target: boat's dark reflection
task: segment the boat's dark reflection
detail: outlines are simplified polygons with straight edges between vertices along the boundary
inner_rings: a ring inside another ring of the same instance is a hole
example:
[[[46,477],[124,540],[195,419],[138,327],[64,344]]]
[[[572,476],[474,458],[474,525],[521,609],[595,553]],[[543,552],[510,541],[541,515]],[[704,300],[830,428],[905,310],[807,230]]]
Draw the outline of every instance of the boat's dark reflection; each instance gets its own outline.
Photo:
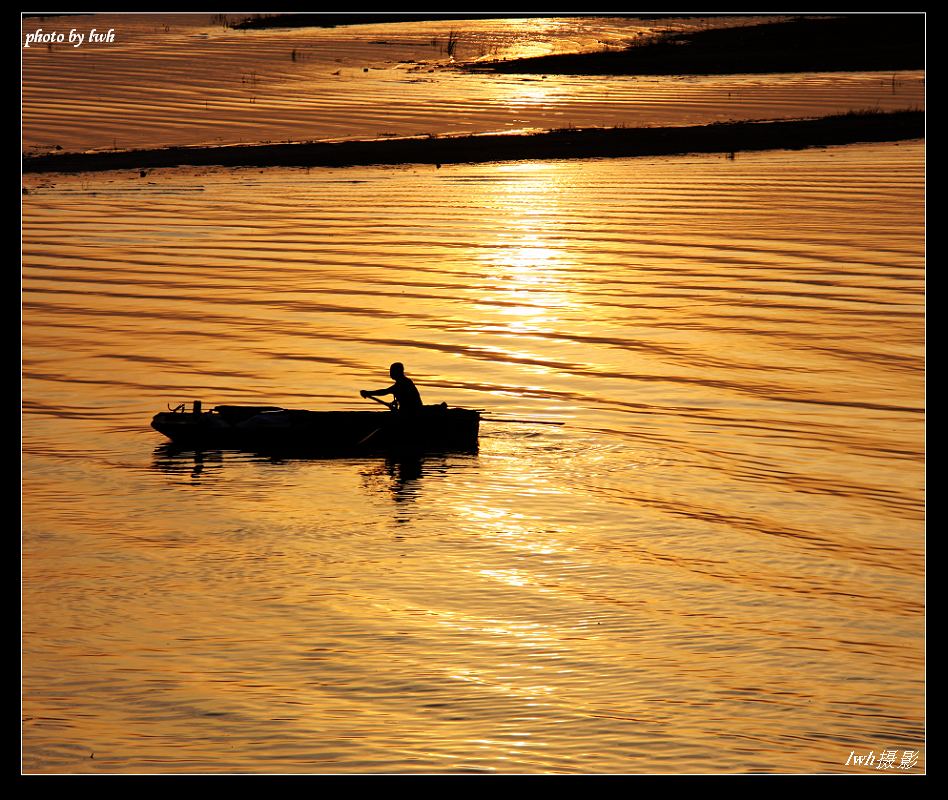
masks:
[[[189,482],[195,485],[207,484],[213,481],[223,469],[226,452],[218,450],[189,450],[170,444],[164,444],[154,448],[151,469],[177,479],[190,478]]]
[[[162,444],[153,451],[152,469],[176,480],[196,487],[212,485],[226,476],[227,469],[241,464],[260,463],[276,465],[302,462],[344,464],[357,471],[363,486],[369,493],[389,495],[396,504],[409,504],[420,496],[426,483],[446,475],[453,468],[477,458],[477,451],[453,453],[396,454],[342,458],[331,458],[327,456],[290,456],[227,450],[197,450],[181,448],[172,444]]]

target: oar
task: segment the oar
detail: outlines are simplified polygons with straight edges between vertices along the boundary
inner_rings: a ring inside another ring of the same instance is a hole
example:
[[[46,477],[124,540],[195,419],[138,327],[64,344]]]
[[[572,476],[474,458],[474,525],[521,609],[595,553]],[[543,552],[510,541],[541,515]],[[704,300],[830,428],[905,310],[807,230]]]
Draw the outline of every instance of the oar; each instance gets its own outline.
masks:
[[[357,447],[365,444],[381,430],[380,428],[374,430],[357,443]]]
[[[386,406],[389,410],[393,410],[394,403],[389,403],[375,396],[367,395],[366,397],[379,403]]]
[[[357,447],[365,444],[383,429],[380,427],[371,432],[356,444]],[[370,395],[365,396],[387,407],[389,410],[393,410],[394,403],[389,403],[377,397]]]

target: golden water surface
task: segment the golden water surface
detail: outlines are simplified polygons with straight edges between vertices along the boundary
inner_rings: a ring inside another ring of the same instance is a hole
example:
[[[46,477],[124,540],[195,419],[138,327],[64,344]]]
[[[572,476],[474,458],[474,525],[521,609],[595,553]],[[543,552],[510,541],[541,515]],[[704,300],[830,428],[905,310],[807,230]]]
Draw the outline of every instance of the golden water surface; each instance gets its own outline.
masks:
[[[852,754],[898,752],[892,774],[924,771],[924,144],[910,142],[752,155],[355,169],[173,169],[150,172],[26,176],[23,203],[22,328],[22,767],[25,772],[589,773],[878,772],[846,762]],[[447,402],[537,423],[483,422],[479,452],[419,459],[271,459],[239,452],[175,452],[148,425],[153,414],[179,402],[279,404],[295,408],[364,409],[358,390],[384,386],[391,361],[402,360],[428,402]],[[32,136],[27,96],[24,146]]]

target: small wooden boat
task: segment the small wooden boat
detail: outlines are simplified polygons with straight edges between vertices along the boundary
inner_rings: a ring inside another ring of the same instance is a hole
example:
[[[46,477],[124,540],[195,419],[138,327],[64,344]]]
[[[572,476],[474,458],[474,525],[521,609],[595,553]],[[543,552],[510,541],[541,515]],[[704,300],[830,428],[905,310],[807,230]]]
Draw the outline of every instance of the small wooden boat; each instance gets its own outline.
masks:
[[[183,404],[172,410],[156,414],[150,425],[179,446],[198,449],[236,449],[260,452],[291,452],[336,455],[353,455],[386,452],[472,452],[477,449],[480,415],[478,411],[441,405],[425,406],[419,414],[408,416],[390,410],[344,411],[293,410],[270,406],[219,405],[205,412],[200,401],[195,401],[190,409]]]

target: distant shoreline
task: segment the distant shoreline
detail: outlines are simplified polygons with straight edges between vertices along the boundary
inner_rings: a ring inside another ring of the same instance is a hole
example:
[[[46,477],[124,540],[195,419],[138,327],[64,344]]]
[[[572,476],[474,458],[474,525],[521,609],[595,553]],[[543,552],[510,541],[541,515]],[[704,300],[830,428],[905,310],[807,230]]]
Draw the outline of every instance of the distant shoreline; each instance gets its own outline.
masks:
[[[678,19],[713,17],[719,15],[695,14],[639,14],[624,12],[607,13],[523,12],[446,12],[440,13],[418,12],[348,12],[301,12],[291,13],[258,14],[246,16],[228,26],[237,30],[265,30],[314,27],[327,28],[347,26],[410,23],[526,19],[557,19],[570,18],[631,19],[651,21],[671,18]],[[746,12],[725,15],[740,17],[762,16]]]
[[[441,22],[494,19],[515,19],[560,16],[555,14],[487,12],[430,13],[424,12],[415,13],[355,12],[303,12],[299,13],[285,13],[250,15],[228,26],[238,30],[253,30],[316,27],[326,28],[356,25],[370,25],[415,22]]]
[[[925,138],[925,112],[918,110],[889,112],[862,112],[808,119],[732,122],[680,127],[560,129],[526,134],[505,133],[461,136],[435,136],[343,141],[165,148],[74,153],[68,152],[22,157],[22,173],[72,173],[130,169],[139,170],[184,166],[272,167],[337,167],[382,165],[483,163],[499,161],[662,156],[690,153],[728,153],[774,149],[799,149],[867,142],[899,141]]]

